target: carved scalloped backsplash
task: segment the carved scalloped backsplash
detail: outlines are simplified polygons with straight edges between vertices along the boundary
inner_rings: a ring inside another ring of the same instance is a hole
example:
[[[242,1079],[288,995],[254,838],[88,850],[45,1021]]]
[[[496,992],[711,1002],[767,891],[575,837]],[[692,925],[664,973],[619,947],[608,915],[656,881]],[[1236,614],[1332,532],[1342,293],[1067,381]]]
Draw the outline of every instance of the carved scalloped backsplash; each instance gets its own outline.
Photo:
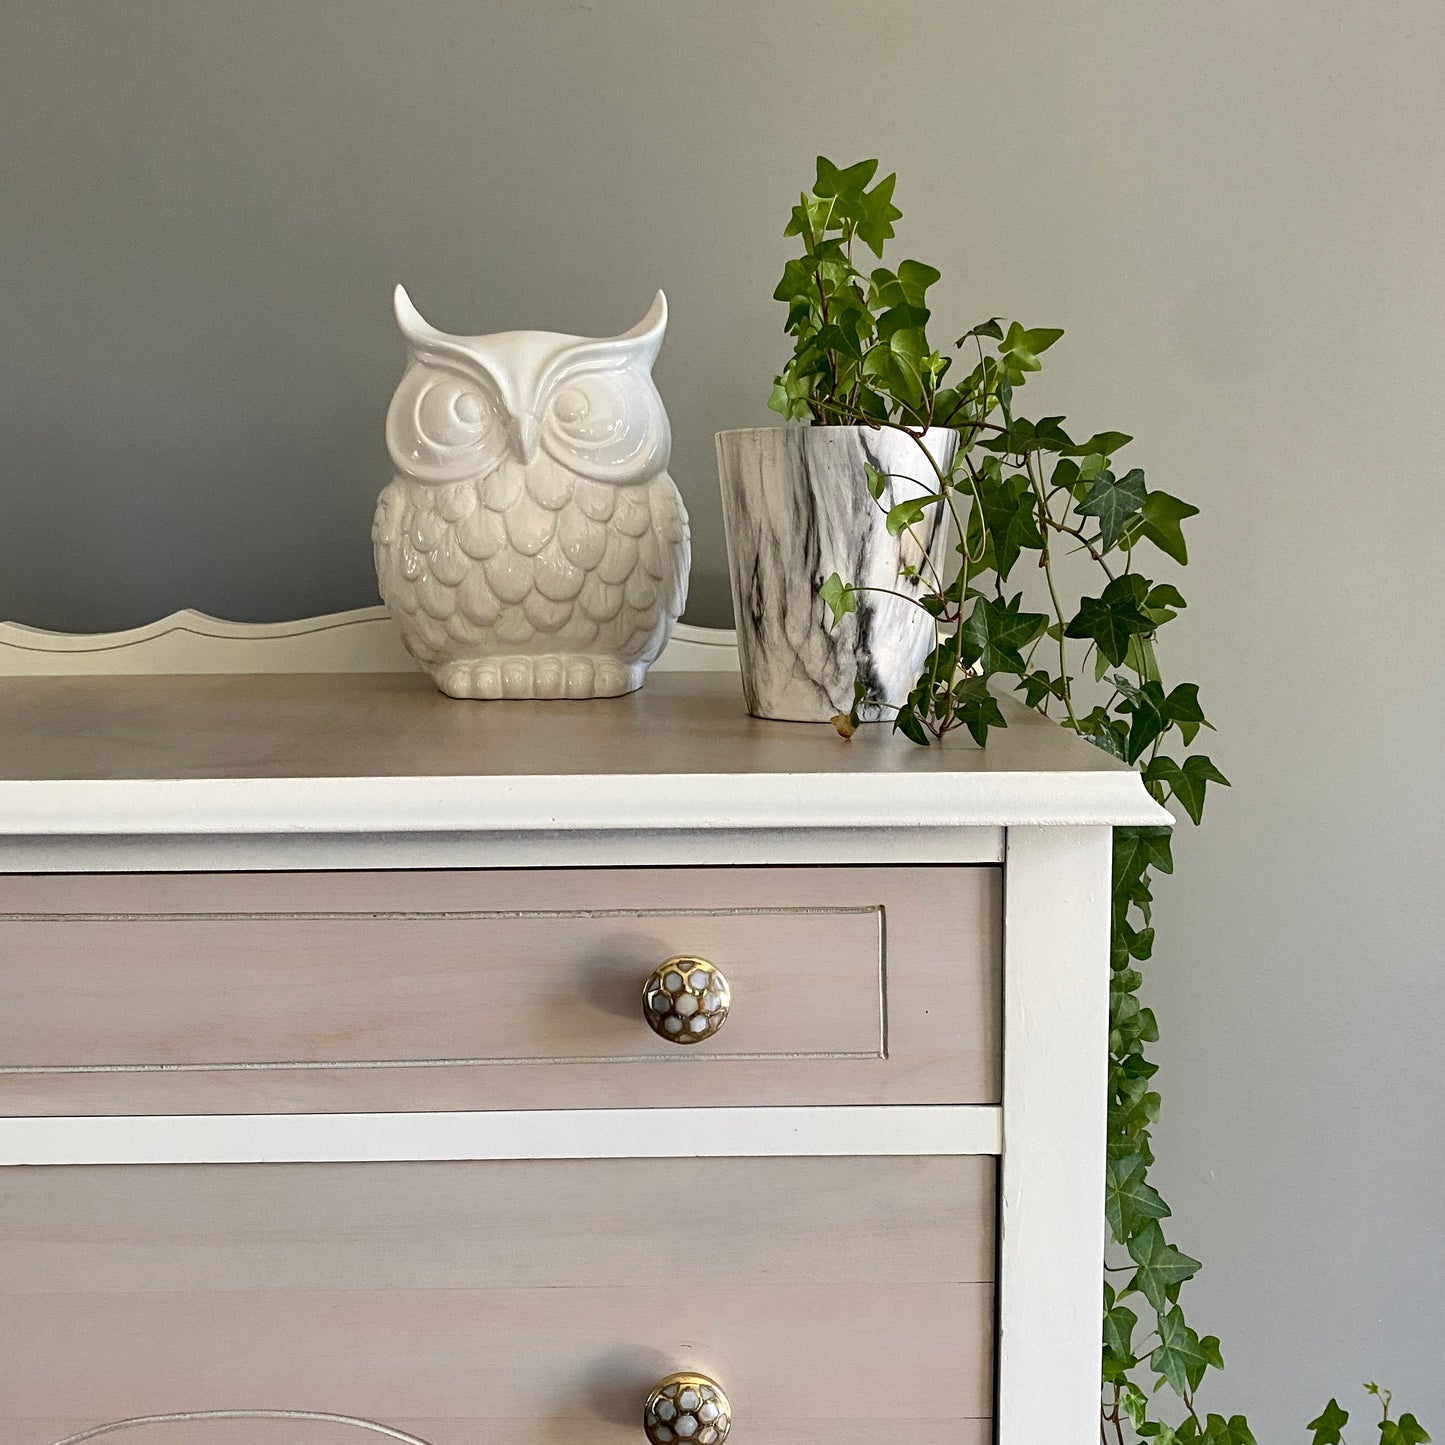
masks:
[[[0,620],[0,676],[293,673],[412,672],[421,670],[402,645],[399,631],[384,607],[379,606],[297,620],[260,624],[231,622],[188,609],[128,631],[98,634],[60,634]],[[654,667],[660,670],[737,671],[735,633],[679,624],[668,646]]]
[[[177,1437],[172,1427],[179,1424],[200,1425],[205,1422],[266,1421],[320,1423],[341,1427],[334,1435],[338,1445],[363,1433],[401,1442],[405,1445],[429,1445],[417,1436],[380,1423],[346,1415],[307,1411],[269,1410],[218,1410],[173,1413],[134,1417],[102,1424],[68,1436],[55,1445],[74,1445],[123,1432],[129,1432],[128,1445],[176,1445]],[[276,1445],[286,1445],[282,1438],[269,1435],[259,1445]]]

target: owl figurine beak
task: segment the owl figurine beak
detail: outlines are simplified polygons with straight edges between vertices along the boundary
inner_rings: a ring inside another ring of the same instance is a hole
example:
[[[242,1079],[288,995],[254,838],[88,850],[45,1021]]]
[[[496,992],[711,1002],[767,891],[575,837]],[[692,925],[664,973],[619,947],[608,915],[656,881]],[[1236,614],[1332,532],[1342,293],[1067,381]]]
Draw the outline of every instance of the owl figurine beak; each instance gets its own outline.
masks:
[[[517,423],[518,447],[522,462],[527,465],[532,462],[537,452],[539,436],[539,423],[535,417],[530,415],[519,418]]]

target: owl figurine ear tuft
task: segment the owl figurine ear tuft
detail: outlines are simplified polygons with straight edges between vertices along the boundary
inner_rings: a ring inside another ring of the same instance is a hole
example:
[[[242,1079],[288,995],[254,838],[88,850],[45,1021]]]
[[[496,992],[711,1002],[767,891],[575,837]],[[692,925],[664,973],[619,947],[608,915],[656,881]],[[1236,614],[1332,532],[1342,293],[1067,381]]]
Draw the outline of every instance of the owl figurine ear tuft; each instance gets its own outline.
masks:
[[[664,293],[659,290],[643,319],[625,333],[605,338],[572,338],[564,350],[558,353],[553,364],[558,371],[572,368],[580,364],[622,365],[650,372],[664,339],[668,317],[668,308]]]
[[[462,338],[453,337],[435,328],[422,317],[403,285],[397,284],[393,294],[393,307],[398,327],[413,353],[418,356],[447,356],[468,362],[471,358],[471,354]]]
[[[395,288],[393,296],[394,312],[400,331],[410,340],[418,340],[425,336],[433,334],[433,330],[420,314],[403,285],[398,283]]]
[[[634,354],[643,359],[650,368],[659,351],[665,334],[668,318],[668,305],[664,292],[658,289],[647,313],[639,323],[621,336],[617,340],[635,343]]]

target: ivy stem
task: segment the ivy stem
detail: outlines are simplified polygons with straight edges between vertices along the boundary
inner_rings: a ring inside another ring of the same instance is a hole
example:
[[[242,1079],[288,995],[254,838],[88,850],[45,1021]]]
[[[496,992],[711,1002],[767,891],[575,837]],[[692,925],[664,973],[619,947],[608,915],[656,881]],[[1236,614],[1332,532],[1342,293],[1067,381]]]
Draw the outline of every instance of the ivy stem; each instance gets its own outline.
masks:
[[[910,596],[895,589],[869,585],[849,584],[850,590],[860,593],[865,592],[877,593],[894,597],[908,602],[924,611],[933,620],[938,620],[930,610],[918,599]]]
[[[1045,543],[1041,553],[1040,564],[1044,571],[1058,629],[1058,652],[1062,698],[1070,724],[1075,732],[1081,731],[1072,706],[1070,682],[1067,669],[1067,647],[1064,632],[1065,620],[1053,572],[1051,554],[1045,531]],[[1035,495],[1040,513],[1047,521],[1048,510],[1041,482],[1037,476],[1031,457],[1025,456],[1026,473]]]
[[[1076,538],[1094,561],[1100,566],[1111,582],[1115,579],[1115,573],[1085,534],[1082,528],[1071,527],[1046,515],[1047,526],[1054,530]]]

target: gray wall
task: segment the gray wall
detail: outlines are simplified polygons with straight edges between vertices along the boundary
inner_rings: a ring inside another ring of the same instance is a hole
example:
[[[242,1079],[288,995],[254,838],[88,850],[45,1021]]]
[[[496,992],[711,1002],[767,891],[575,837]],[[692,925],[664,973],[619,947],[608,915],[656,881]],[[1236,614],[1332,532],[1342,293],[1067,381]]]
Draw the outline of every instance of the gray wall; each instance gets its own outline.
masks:
[[[660,373],[698,547],[691,619],[721,623],[728,613],[709,437],[716,428],[756,423],[783,346],[771,290],[786,249],[779,227],[819,148],[843,160],[874,153],[901,172],[902,245],[945,268],[942,330],[995,313],[1068,328],[1041,395],[1084,425],[1127,428],[1152,479],[1202,504],[1172,667],[1202,681],[1233,790],[1179,847],[1148,991],[1166,1029],[1161,1171],[1180,1243],[1207,1263],[1190,1296],[1195,1322],[1221,1334],[1230,1372],[1206,1403],[1251,1413],[1262,1441],[1293,1439],[1327,1396],[1378,1376],[1445,1438],[1445,1200],[1441,878],[1440,464],[1435,433],[1445,391],[1445,305],[1439,236],[1445,221],[1445,23],[1435,1],[1110,0],[1087,4],[908,0],[552,3],[202,0],[121,4],[8,0],[0,14],[1,616],[62,628],[118,628],[187,604],[233,618],[281,618],[374,601],[366,536],[372,498],[387,476],[379,422],[402,361],[386,298],[401,277],[436,323],[458,331],[537,327],[608,333],[634,322],[659,284],[674,306]]]

